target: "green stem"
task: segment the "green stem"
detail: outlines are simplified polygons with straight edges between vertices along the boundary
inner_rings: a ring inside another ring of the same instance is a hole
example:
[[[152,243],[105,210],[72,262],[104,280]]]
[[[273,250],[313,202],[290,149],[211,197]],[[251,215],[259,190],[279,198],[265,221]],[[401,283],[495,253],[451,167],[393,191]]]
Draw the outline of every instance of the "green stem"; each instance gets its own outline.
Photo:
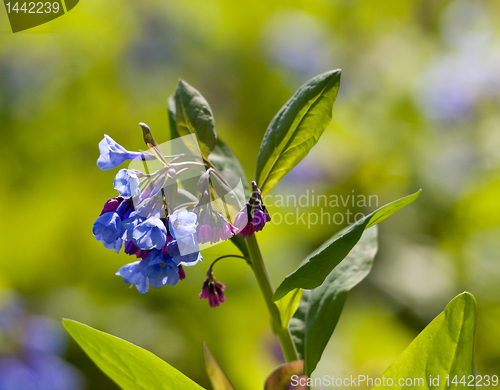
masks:
[[[298,356],[289,331],[287,325],[283,326],[281,322],[280,312],[273,300],[274,290],[260,251],[255,235],[255,234],[245,238],[245,240],[251,261],[251,265],[270,314],[272,327],[279,339],[285,358],[287,362],[298,360]]]

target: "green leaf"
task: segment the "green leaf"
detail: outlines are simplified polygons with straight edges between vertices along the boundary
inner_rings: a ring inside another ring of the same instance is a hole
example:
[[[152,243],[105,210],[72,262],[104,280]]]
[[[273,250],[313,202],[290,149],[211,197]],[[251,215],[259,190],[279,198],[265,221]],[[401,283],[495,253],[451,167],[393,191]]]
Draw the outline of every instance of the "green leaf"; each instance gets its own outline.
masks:
[[[207,372],[213,388],[213,390],[234,390],[233,386],[230,381],[221,368],[208,348],[204,342],[203,348],[205,359],[205,363]]]
[[[273,298],[275,301],[283,297],[290,291],[296,288],[313,289],[321,285],[330,273],[347,255],[360,239],[364,230],[384,220],[393,214],[418,198],[421,193],[421,189],[418,192],[388,204],[376,210],[334,236],[304,260],[297,270],[286,277],[278,287]]]
[[[181,137],[180,136],[177,130],[176,115],[176,107],[175,96],[173,95],[168,98],[167,105],[167,111],[169,120],[170,134],[170,140],[177,138]]]
[[[194,88],[183,80],[179,80],[175,95],[176,119],[177,131],[180,136],[192,134],[196,134],[201,152],[204,158],[208,159],[208,157],[216,145],[217,137],[215,129],[215,125],[213,115],[210,106],[203,96]]]
[[[248,181],[243,168],[231,149],[221,138],[217,138],[217,142],[215,147],[209,158],[209,160],[217,170],[227,177],[239,200],[242,206],[247,202],[250,197],[250,189]],[[237,186],[241,179],[241,189]]]
[[[386,385],[375,386],[371,389],[395,389],[410,388],[406,386],[399,386],[399,380],[418,378],[420,382],[409,387],[423,389],[468,389],[476,387],[457,383],[457,385],[451,383],[454,377],[458,377],[458,383],[464,376],[467,384],[474,373],[474,347],[476,306],[475,299],[472,294],[464,292],[453,299],[447,306],[444,311],[440,314],[421,332],[398,358],[383,374],[383,378],[386,378]],[[387,386],[390,377],[393,382],[393,386]],[[445,381],[448,375],[451,382]]]
[[[292,376],[296,375],[299,376],[303,373],[303,360],[297,360],[281,365],[270,374],[265,383],[264,390],[288,390],[290,385],[292,381]]]
[[[360,240],[345,259],[331,272],[322,285],[307,293],[302,300],[299,308],[290,322],[290,331],[300,358],[304,359],[305,365],[304,374],[310,376],[315,369],[330,338],[338,322],[349,291],[363,280],[370,272],[377,249],[377,226],[365,231]]]
[[[100,369],[120,386],[123,390],[199,390],[203,388],[174,368],[150,352],[121,339],[72,320],[64,319],[63,324],[68,332]]]
[[[256,174],[256,180],[263,195],[270,191],[281,179],[307,155],[309,151],[318,141],[320,137],[332,119],[332,108],[336,98],[340,83],[341,70],[335,70],[318,75],[301,86],[291,98],[281,109],[273,119],[266,131],[259,151]]]
[[[274,303],[278,308],[280,313],[281,321],[282,326],[286,329],[287,328],[291,318],[298,308],[301,301],[302,295],[302,289],[294,289],[282,298]]]

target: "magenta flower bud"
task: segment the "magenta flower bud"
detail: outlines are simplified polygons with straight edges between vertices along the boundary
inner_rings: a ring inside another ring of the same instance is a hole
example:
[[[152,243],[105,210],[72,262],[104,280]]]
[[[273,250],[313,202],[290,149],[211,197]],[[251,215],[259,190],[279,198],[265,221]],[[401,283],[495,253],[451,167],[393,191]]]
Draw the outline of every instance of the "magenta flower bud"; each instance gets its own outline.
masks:
[[[252,221],[254,229],[254,231],[261,231],[266,223],[266,219],[265,215],[263,211],[259,209],[258,209],[254,212],[254,216]]]
[[[104,206],[100,214],[100,216],[108,212],[115,211],[118,207],[122,201],[124,199],[121,197],[118,197],[110,199],[104,204]]]
[[[213,275],[214,274],[209,274],[203,284],[202,291],[198,296],[202,299],[208,299],[209,305],[211,307],[217,307],[221,303],[225,303],[225,297],[223,292],[226,288],[225,285],[217,281]]]
[[[254,232],[253,225],[251,224],[247,224],[242,230],[241,229],[239,233],[243,238],[251,236]]]
[[[210,293],[209,290],[208,280],[205,280],[203,284],[201,293],[199,295],[200,299],[205,299],[209,298]]]
[[[269,213],[265,205],[262,204],[262,209],[264,213],[265,217],[265,222],[270,222],[271,220],[271,218]]]
[[[179,279],[182,280],[184,280],[186,276],[184,269],[183,269],[182,265],[179,265],[178,268]]]

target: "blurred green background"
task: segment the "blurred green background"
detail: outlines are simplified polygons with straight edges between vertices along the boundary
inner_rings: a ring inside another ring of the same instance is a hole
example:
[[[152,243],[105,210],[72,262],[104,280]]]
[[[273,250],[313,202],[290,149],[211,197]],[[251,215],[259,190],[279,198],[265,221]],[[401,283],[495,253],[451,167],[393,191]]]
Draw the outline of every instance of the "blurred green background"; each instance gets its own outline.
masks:
[[[0,11],[0,110],[1,214],[0,287],[21,292],[32,312],[59,320],[66,316],[123,338],[154,352],[203,386],[209,386],[204,367],[201,342],[205,341],[238,390],[259,389],[265,378],[280,361],[277,342],[269,329],[268,314],[250,269],[240,259],[227,259],[216,267],[216,277],[227,285],[227,303],[213,310],[198,297],[208,264],[219,255],[239,252],[228,242],[205,251],[205,263],[187,270],[187,278],[172,288],[166,287],[141,295],[113,274],[131,258],[105,249],[92,235],[91,228],[105,201],[116,194],[112,184],[116,170],[103,172],[97,168],[98,144],[105,132],[129,150],[144,149],[138,121],[148,123],[159,143],[169,140],[166,101],[181,77],[201,91],[213,108],[218,134],[230,144],[252,181],[261,138],[272,117],[300,85],[314,75],[330,69],[342,68],[342,82],[330,125],[313,151],[270,194],[297,194],[377,195],[378,206],[423,188],[421,199],[380,225],[380,249],[371,275],[350,294],[344,313],[315,375],[347,376],[360,374],[378,377],[424,327],[458,292],[471,291],[478,301],[476,373],[500,375],[500,1],[405,1],[325,0],[236,2],[227,0],[142,1],[108,0],[82,0],[70,13],[45,25],[12,35],[5,11]],[[268,225],[258,236],[275,286],[311,251],[344,226],[332,223],[310,226],[301,223]],[[66,358],[86,374],[88,390],[116,388],[72,342]],[[271,214],[294,212],[295,207],[268,206]],[[369,212],[376,207],[368,208],[349,207],[351,212]],[[344,213],[348,210],[336,206],[323,212]],[[317,207],[300,208],[299,212],[321,212]]]

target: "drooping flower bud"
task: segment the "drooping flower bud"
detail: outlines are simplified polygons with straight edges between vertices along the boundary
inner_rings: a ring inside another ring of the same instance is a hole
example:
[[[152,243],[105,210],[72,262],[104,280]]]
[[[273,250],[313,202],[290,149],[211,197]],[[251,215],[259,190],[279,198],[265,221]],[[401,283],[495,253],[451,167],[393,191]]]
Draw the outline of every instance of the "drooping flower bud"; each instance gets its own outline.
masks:
[[[203,284],[201,293],[199,295],[200,299],[208,299],[210,307],[217,307],[221,303],[225,303],[225,297],[223,292],[226,288],[225,285],[217,281],[212,272],[210,272],[207,277]]]

